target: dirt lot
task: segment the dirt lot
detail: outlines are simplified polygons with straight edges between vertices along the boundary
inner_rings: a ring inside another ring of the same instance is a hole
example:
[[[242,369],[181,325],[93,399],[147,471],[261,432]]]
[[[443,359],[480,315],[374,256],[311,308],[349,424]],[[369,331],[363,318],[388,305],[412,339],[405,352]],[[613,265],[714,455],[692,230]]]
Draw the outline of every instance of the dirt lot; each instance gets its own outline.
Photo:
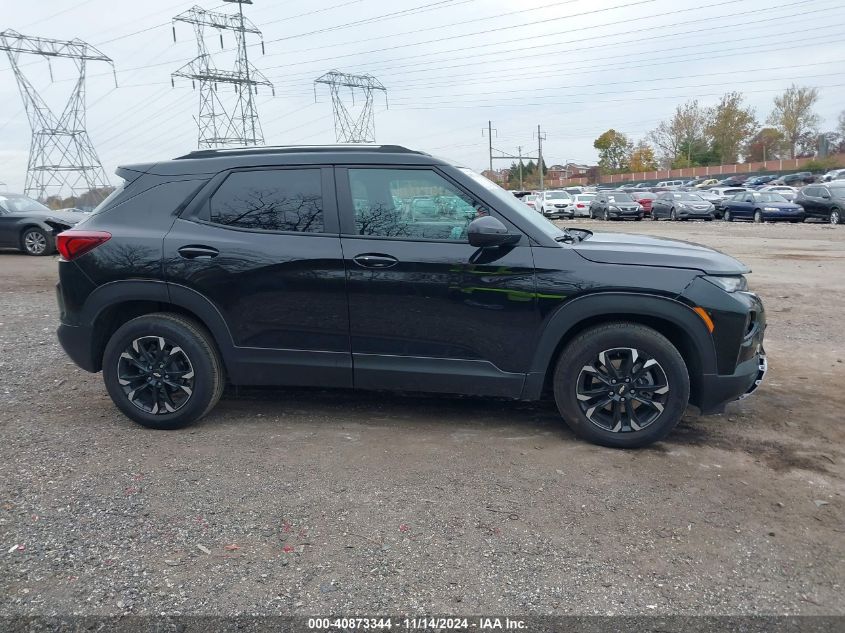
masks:
[[[724,416],[700,418],[692,410],[669,440],[645,451],[613,451],[578,442],[559,419],[553,406],[466,399],[298,390],[230,392],[212,415],[193,428],[169,433],[144,430],[119,414],[107,397],[99,375],[88,375],[70,364],[55,339],[54,261],[0,252],[0,614],[326,613],[701,614],[845,614],[845,237],[845,228],[820,225],[743,225],[716,223],[583,223],[591,228],[633,231],[686,239],[720,248],[752,265],[751,285],[766,301],[770,326],[766,345],[772,365],[768,380],[754,397],[731,405]]]

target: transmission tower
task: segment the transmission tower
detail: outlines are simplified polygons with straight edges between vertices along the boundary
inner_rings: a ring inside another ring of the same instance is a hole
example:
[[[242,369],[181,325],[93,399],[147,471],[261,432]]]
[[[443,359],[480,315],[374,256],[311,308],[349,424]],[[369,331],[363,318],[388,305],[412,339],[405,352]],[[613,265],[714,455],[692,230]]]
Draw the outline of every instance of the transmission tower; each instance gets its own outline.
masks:
[[[274,94],[273,84],[248,61],[246,34],[261,36],[261,31],[243,15],[243,4],[252,4],[252,0],[224,0],[238,5],[238,14],[230,14],[211,12],[195,6],[173,18],[174,22],[184,22],[193,25],[199,53],[197,57],[171,75],[171,82],[175,85],[174,77],[190,78],[194,86],[199,82],[200,102],[198,123],[198,148],[207,148],[252,145],[264,145],[264,140],[254,97],[260,85],[269,87]],[[205,32],[207,26],[218,30],[222,49],[223,45],[223,31],[231,31],[235,34],[237,54],[233,70],[223,70],[216,67],[205,43]],[[234,105],[226,107],[217,87],[222,84],[232,84],[236,95]],[[174,24],[173,31],[174,42],[176,37]]]
[[[336,137],[337,143],[375,143],[374,100],[374,91],[380,91],[384,93],[386,103],[386,88],[374,77],[368,74],[362,75],[354,75],[333,70],[315,79],[315,101],[316,99],[316,84],[324,84],[329,86],[331,94]],[[352,110],[348,107],[341,93],[342,88],[349,88],[352,102]],[[355,110],[355,100],[356,90],[363,93],[363,100],[359,99],[360,104],[356,115]]]
[[[24,192],[31,197],[43,199],[51,195],[60,195],[69,190],[72,195],[109,187],[109,182],[86,129],[85,89],[86,63],[90,61],[103,61],[114,66],[111,59],[92,46],[78,39],[67,41],[25,36],[13,30],[0,31],[0,49],[7,52],[26,110],[32,133]],[[78,73],[78,78],[60,116],[52,111],[24,74],[19,64],[19,57],[25,54],[37,55],[46,59],[52,76],[51,58],[68,58],[74,60]]]

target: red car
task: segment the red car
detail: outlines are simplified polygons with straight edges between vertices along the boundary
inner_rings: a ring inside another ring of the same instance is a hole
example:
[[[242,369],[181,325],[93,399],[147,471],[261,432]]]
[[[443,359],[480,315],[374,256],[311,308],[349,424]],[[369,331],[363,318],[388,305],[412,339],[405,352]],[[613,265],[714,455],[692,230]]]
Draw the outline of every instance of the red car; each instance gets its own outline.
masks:
[[[643,207],[644,217],[650,217],[652,209],[652,202],[658,195],[649,191],[639,192],[635,191],[630,193],[638,203]]]

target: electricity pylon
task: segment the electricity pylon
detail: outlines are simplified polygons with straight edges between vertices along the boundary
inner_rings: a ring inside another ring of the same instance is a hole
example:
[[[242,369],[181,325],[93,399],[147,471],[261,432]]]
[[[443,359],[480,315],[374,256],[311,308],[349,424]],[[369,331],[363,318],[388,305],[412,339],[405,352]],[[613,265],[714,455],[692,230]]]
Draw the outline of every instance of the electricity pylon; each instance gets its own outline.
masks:
[[[333,70],[315,79],[315,101],[316,99],[316,84],[324,84],[329,86],[331,94],[336,137],[337,143],[375,143],[374,100],[374,90],[383,92],[387,102],[386,89],[375,77],[368,74],[360,75],[354,75]],[[341,94],[341,89],[349,87],[353,110],[348,107]],[[356,115],[354,111],[356,90],[363,92],[363,101]]]
[[[85,83],[87,61],[103,61],[114,66],[112,60],[94,47],[79,39],[64,41],[23,35],[13,30],[0,31],[0,49],[7,52],[26,110],[32,133],[24,192],[31,197],[44,199],[50,195],[61,195],[68,189],[72,195],[109,187],[109,182],[86,129]],[[50,62],[50,58],[69,58],[75,62],[78,73],[77,80],[60,116],[52,111],[24,74],[18,62],[22,54],[38,55]]]
[[[261,31],[243,15],[243,4],[252,4],[252,0],[224,0],[238,4],[238,14],[227,14],[208,11],[196,6],[174,17],[173,22],[184,22],[193,25],[199,53],[197,57],[171,75],[171,81],[175,86],[174,77],[190,78],[194,86],[199,82],[200,102],[198,123],[198,148],[207,148],[252,145],[264,145],[264,139],[254,98],[259,85],[268,86],[274,94],[273,84],[248,61],[246,39],[247,33],[261,37]],[[235,34],[237,55],[233,71],[218,69],[206,47],[204,36],[206,27],[217,29],[223,47],[223,31],[231,31]],[[232,84],[236,95],[234,106],[226,107],[218,91],[218,84]],[[176,38],[174,24],[173,31],[174,42]]]

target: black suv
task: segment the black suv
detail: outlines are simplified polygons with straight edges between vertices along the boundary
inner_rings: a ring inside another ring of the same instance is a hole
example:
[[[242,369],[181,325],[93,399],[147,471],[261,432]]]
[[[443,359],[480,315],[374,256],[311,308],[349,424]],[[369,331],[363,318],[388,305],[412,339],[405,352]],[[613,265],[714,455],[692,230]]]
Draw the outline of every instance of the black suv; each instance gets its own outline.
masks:
[[[206,150],[161,163],[126,166],[116,171],[126,182],[78,227],[59,235],[59,339],[70,357],[85,371],[102,371],[109,395],[127,416],[148,427],[170,429],[195,421],[213,409],[227,382],[236,385],[305,385],[376,390],[427,391],[532,400],[553,396],[566,423],[584,438],[613,447],[637,447],[663,438],[679,421],[689,401],[708,414],[757,388],[765,371],[763,305],[746,287],[746,267],[727,255],[702,247],[669,240],[559,228],[482,176],[422,153],[395,146],[343,146]]]
[[[835,181],[828,183],[804,186],[798,193],[794,202],[804,208],[805,219],[815,218],[830,222],[832,224],[839,224],[843,222],[843,211],[845,211],[845,181]]]

